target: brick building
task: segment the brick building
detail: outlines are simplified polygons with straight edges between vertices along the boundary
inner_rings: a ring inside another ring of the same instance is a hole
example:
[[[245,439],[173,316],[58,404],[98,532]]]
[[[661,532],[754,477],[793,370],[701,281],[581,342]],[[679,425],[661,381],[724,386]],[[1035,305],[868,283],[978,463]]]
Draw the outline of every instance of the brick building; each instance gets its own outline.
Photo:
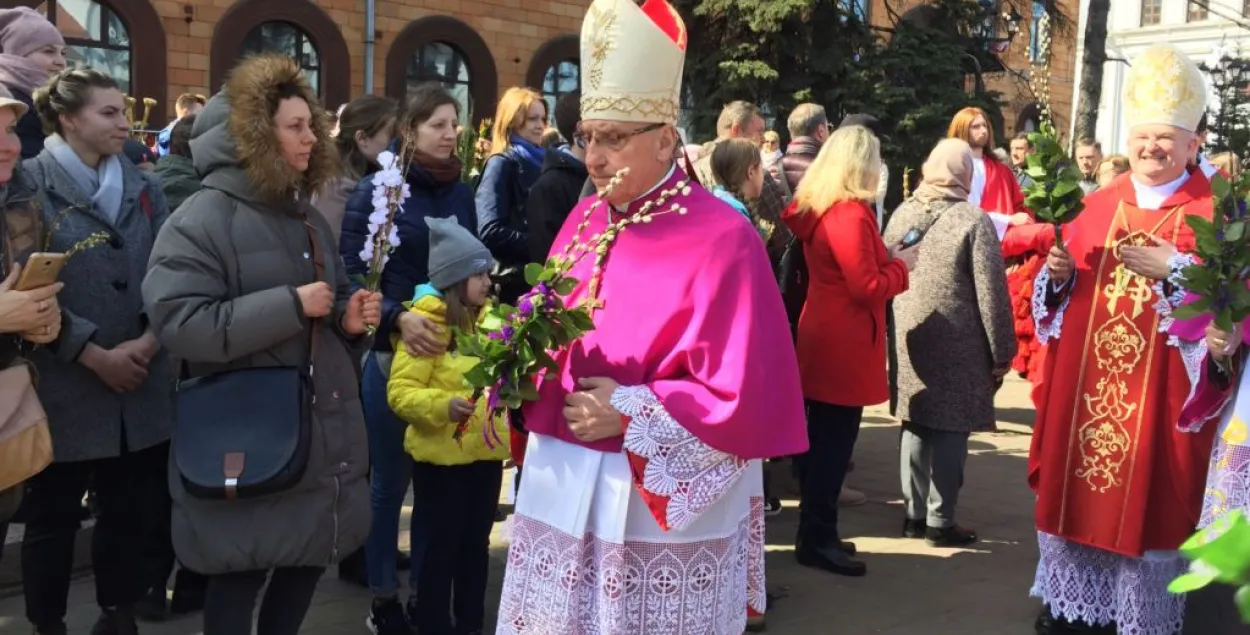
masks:
[[[128,93],[137,98],[150,97],[158,100],[148,127],[160,127],[173,113],[173,102],[181,92],[210,93],[218,88],[239,56],[259,50],[275,50],[299,59],[327,105],[333,108],[366,91],[366,0],[0,0],[0,7],[31,6],[49,16],[68,39],[71,60],[103,68],[120,80]],[[442,80],[476,118],[489,117],[501,87],[529,85],[542,89],[551,98],[578,85],[579,36],[586,0],[376,0],[373,46],[373,92],[402,98],[408,86],[431,80]]]
[[[979,0],[989,16],[1000,16],[1005,12],[1015,11],[1020,19],[1016,35],[1007,42],[1007,22],[999,18],[992,28],[1003,50],[992,56],[998,59],[983,63],[983,80],[986,89],[1000,94],[1003,101],[1004,131],[1006,135],[1034,129],[1038,124],[1039,107],[1029,81],[1040,43],[1037,25],[1047,3],[1039,0]],[[1075,79],[1079,0],[1059,0],[1055,3],[1065,19],[1057,22],[1052,29],[1050,80],[1051,103],[1057,129],[1062,133],[1068,132],[1073,108],[1073,88]],[[926,20],[925,0],[845,0],[859,10],[867,12],[870,23],[882,29],[890,29],[900,19]]]
[[[217,89],[239,56],[262,50],[275,50],[299,58],[328,107],[336,107],[368,89],[400,99],[412,85],[433,80],[445,82],[475,119],[490,116],[500,90],[517,84],[538,87],[551,99],[578,86],[579,31],[588,0],[375,0],[373,42],[366,42],[367,0],[0,0],[0,7],[33,6],[48,15],[66,36],[73,60],[106,69],[132,96],[158,99],[148,127],[160,127],[172,114],[174,100],[181,92],[209,93]],[[1028,81],[1030,56],[1037,46],[1034,15],[1024,15],[1014,39],[983,74],[986,87],[1003,94],[1006,134],[1035,126],[1038,109]],[[1075,56],[1076,0],[1058,0],[1073,26],[1053,32],[1052,102],[1060,130],[1066,130],[1070,117]],[[885,37],[897,19],[925,19],[925,0],[843,0],[864,12]],[[1019,0],[981,0],[990,16],[1027,3]],[[372,45],[372,85],[366,82],[368,52]],[[1035,11],[1045,3],[1033,1]]]

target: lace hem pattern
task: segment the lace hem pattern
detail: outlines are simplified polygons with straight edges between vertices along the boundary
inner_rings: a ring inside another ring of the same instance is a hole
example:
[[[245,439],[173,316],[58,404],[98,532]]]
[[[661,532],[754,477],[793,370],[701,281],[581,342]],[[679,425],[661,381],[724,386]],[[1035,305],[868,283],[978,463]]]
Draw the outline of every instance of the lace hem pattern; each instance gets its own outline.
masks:
[[[1166,279],[1155,282],[1152,288],[1158,299],[1152,307],[1160,316],[1158,331],[1167,335],[1174,322],[1172,312],[1184,302],[1187,292],[1184,283],[1183,269],[1197,262],[1192,255],[1177,252],[1168,258],[1169,275]],[[1174,335],[1168,334],[1167,344],[1175,347],[1180,346],[1180,340]],[[1170,294],[1166,293],[1165,282],[1169,285],[1172,290]]]
[[[646,385],[617,387],[611,398],[611,406],[631,419],[625,435],[624,449],[647,460],[642,487],[650,493],[669,498],[664,518],[670,529],[682,530],[732,488],[747,466],[747,461],[708,446],[679,424],[664,408],[654,393]]]
[[[1241,510],[1246,513],[1250,513],[1250,447],[1231,443],[1224,438],[1226,430],[1217,440],[1210,464],[1202,511],[1199,523],[1200,528],[1208,526],[1216,519],[1234,510]],[[1239,425],[1235,422],[1230,422],[1230,426]]]
[[[1141,558],[1131,558],[1074,543],[1054,535],[1038,532],[1040,559],[1031,595],[1042,599],[1054,615],[1069,621],[1104,627],[1114,622],[1120,635],[1174,635],[1183,628],[1185,595],[1172,594],[1166,589],[1169,583],[1187,570],[1187,563],[1180,555],[1169,552],[1150,552]]]
[[[1032,301],[1032,307],[1035,324],[1035,337],[1039,345],[1045,345],[1050,339],[1057,339],[1060,335],[1063,323],[1063,318],[1071,298],[1070,293],[1065,296],[1059,306],[1052,309],[1046,305],[1047,294],[1051,286],[1049,270],[1043,265],[1034,282]],[[1069,285],[1075,284],[1075,271],[1072,278],[1068,280]]]
[[[623,544],[603,540],[591,534],[577,538],[540,521],[517,515],[509,552],[498,622],[498,635],[712,635],[743,632],[746,621],[752,559],[763,558],[762,542],[756,545],[751,517],[744,517],[735,533],[726,538],[684,543],[643,542],[626,540]],[[762,501],[752,501],[752,516],[758,503],[762,521]],[[757,593],[763,594],[762,580]]]

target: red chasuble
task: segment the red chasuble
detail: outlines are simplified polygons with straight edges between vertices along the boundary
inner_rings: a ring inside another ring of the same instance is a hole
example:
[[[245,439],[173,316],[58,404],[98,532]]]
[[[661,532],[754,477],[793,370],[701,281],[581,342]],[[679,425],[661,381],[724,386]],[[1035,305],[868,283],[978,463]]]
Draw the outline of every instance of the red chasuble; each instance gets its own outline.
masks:
[[[1153,282],[1124,268],[1119,251],[1125,245],[1151,245],[1153,235],[1173,243],[1180,252],[1192,252],[1195,238],[1183,219],[1188,215],[1212,216],[1210,183],[1197,171],[1159,210],[1139,210],[1128,175],[1085,198],[1087,208],[1073,224],[1068,246],[1078,268],[1058,340],[1048,342],[1043,379],[1034,391],[1037,414],[1029,460],[1029,483],[1037,495],[1036,511],[1037,529],[1082,544],[1136,558],[1148,550],[1174,550],[1193,532],[1199,515],[1214,425],[1197,434],[1177,431],[1177,422],[1191,385],[1178,349],[1167,344],[1167,334],[1159,332],[1163,317],[1153,306],[1160,301]]]

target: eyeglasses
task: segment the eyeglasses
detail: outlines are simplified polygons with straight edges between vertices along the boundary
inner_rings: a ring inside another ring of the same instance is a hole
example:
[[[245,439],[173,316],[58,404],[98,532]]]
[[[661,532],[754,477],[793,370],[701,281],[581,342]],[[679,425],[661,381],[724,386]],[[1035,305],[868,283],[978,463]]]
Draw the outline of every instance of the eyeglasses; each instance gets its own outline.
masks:
[[[580,149],[587,149],[594,142],[612,152],[621,150],[629,139],[645,133],[663,128],[666,124],[660,123],[653,123],[625,133],[610,131],[596,133],[592,131],[585,131],[579,128],[573,135],[574,141]]]

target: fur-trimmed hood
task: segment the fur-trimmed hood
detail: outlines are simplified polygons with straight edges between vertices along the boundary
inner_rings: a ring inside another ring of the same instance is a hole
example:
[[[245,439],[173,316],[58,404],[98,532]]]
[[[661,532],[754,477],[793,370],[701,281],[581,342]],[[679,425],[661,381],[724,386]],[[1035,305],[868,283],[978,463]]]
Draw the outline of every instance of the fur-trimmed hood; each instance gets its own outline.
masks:
[[[277,55],[260,55],[240,62],[231,72],[222,90],[211,99],[195,121],[190,142],[195,170],[203,177],[205,186],[221,189],[241,198],[270,203],[289,201],[298,190],[310,195],[320,190],[339,173],[339,159],[330,135],[329,118],[296,63],[288,57]],[[311,108],[313,133],[317,136],[307,172],[301,174],[292,169],[281,156],[273,128],[270,105],[275,99],[278,85],[295,84]]]

